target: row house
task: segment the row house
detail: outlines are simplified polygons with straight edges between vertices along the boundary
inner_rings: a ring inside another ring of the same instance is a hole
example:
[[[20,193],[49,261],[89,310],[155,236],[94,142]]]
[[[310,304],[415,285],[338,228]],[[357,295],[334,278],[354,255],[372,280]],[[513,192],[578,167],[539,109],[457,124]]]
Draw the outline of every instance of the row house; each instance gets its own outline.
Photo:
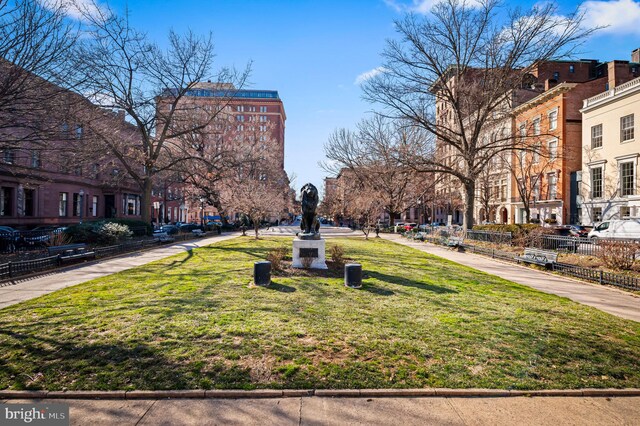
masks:
[[[640,192],[638,184],[638,161],[640,150],[635,125],[640,115],[640,77],[625,82],[625,78],[609,78],[607,90],[584,100],[582,110],[582,138],[583,161],[581,173],[577,182],[580,194],[580,207],[578,211],[581,217],[582,224],[591,225],[606,219],[619,219],[640,218]],[[632,74],[636,75],[640,64],[640,50],[635,50],[632,63],[616,63],[616,71],[625,75]]]
[[[638,68],[627,61],[613,61],[605,64],[587,60],[575,62],[560,62],[550,63],[553,71],[550,78],[544,79],[545,91],[528,102],[514,109],[515,135],[528,150],[515,150],[512,158],[517,167],[512,179],[512,201],[515,223],[524,223],[528,220],[535,223],[558,225],[581,222],[582,214],[578,183],[581,178],[583,163],[587,162],[583,146],[583,117],[581,110],[584,98],[589,98],[607,88],[631,79],[638,75]]]
[[[98,119],[130,142],[135,143],[135,129],[124,121],[124,115],[106,111],[90,102],[86,98],[43,81],[39,81],[39,90],[50,90],[53,96],[45,96],[52,107],[40,116],[31,115],[28,119],[32,123],[23,123],[24,116],[2,115],[3,131],[0,152],[0,225],[26,229],[41,225],[69,225],[84,220],[95,220],[105,218],[123,218],[140,219],[141,201],[139,188],[130,180],[114,158],[96,148],[93,134],[89,129]],[[46,129],[38,132],[30,132],[26,138],[25,128]]]

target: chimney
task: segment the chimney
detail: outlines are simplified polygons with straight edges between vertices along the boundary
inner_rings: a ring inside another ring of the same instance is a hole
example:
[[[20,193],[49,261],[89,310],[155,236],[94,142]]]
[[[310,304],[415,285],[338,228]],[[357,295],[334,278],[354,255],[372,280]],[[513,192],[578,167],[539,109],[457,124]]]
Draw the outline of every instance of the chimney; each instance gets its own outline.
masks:
[[[546,79],[545,81],[545,85],[544,90],[546,91],[554,87],[559,83],[556,81],[558,80],[550,78],[552,79]]]
[[[638,63],[640,63],[640,48],[636,48],[638,49],[633,50],[631,54],[631,62]]]
[[[614,60],[607,64],[608,70],[608,89],[610,90],[632,78],[629,67],[629,62],[623,61]]]

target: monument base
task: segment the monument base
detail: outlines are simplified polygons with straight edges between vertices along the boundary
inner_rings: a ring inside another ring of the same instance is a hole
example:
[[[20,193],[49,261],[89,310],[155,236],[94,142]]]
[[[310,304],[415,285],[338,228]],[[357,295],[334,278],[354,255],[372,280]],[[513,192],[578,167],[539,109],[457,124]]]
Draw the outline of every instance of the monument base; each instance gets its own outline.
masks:
[[[325,239],[313,240],[302,240],[296,237],[293,241],[293,257],[292,267],[297,268],[305,268],[304,259],[311,259],[311,263],[308,268],[315,269],[328,269],[326,264],[325,245]]]

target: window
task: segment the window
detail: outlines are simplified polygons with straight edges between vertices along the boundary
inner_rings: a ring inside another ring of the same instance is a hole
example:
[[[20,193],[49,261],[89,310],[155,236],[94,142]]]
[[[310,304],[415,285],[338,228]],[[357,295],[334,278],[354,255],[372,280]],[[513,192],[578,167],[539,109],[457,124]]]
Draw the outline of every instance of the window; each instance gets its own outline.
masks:
[[[267,106],[260,106],[260,112],[262,113],[266,113],[267,111]]]
[[[75,137],[78,139],[82,138],[83,134],[83,126],[81,125],[76,125],[75,132]]]
[[[602,147],[602,124],[597,124],[599,125],[592,126],[591,129],[591,147],[594,148],[598,148]]]
[[[569,68],[569,73],[574,73],[575,71],[575,67],[574,65],[570,65]]]
[[[519,131],[520,141],[523,142],[526,136],[526,124],[521,124],[519,127]]]
[[[75,167],[74,168],[74,175],[78,176],[82,176],[82,168],[81,166],[77,166]]]
[[[533,164],[537,164],[539,162],[541,147],[539,143],[534,146],[534,151],[532,154],[532,162]]]
[[[98,202],[98,196],[93,196],[92,199],[91,214],[94,218],[95,217],[97,216]]]
[[[530,178],[531,184],[531,191],[534,198],[535,199],[540,199],[540,177],[538,176],[533,176]]]
[[[265,125],[260,125],[259,128],[259,130],[263,132],[267,130],[267,126]]]
[[[558,79],[559,81],[560,76],[559,71],[558,73],[557,71],[553,73],[553,79],[557,81]]]
[[[236,120],[240,122],[244,122],[244,115],[237,115],[236,118]]]
[[[621,206],[620,209],[620,217],[623,218],[630,218],[631,214],[631,210],[629,206]]]
[[[3,155],[3,159],[5,163],[10,164],[14,164],[16,158],[15,149],[5,149]]]
[[[540,118],[535,118],[533,121],[533,134],[535,135],[539,135],[540,133]]]
[[[78,193],[74,193],[72,197],[73,202],[72,203],[72,216],[80,216],[81,210],[82,209],[81,205],[82,201],[80,196]]]
[[[9,187],[0,187],[0,216],[12,216],[12,208],[13,192],[13,188]]]
[[[621,142],[628,141],[634,139],[634,116],[635,115],[631,114],[620,118],[621,128]]]
[[[125,214],[130,216],[135,215],[140,215],[140,196],[132,194],[123,194],[123,210]]]
[[[237,131],[242,132],[240,131],[244,131],[244,126],[242,125],[238,125],[237,127]]]
[[[59,193],[59,216],[64,217],[68,216],[67,215],[67,207],[68,193],[64,192],[60,192],[62,193]]]
[[[626,162],[620,164],[620,168],[621,196],[625,196],[634,195],[635,191],[634,172],[634,162]]]
[[[603,171],[602,167],[596,167],[591,169],[591,198],[601,198],[603,195]]]
[[[25,216],[35,216],[35,189],[24,189],[24,207],[23,211]]]
[[[93,179],[97,179],[99,176],[99,164],[95,164],[95,162],[91,167],[91,176]]]
[[[596,222],[600,222],[602,219],[602,208],[600,207],[595,207],[592,209],[592,213],[593,221]],[[598,230],[603,230],[608,228],[608,223],[606,224],[607,226],[603,228],[605,229],[600,229],[600,227],[598,227]]]
[[[557,198],[557,178],[555,173],[550,173],[552,174],[548,174],[548,198],[549,200],[553,200]]]
[[[266,122],[267,120],[267,116],[261,115],[260,118],[260,122]]]
[[[243,112],[244,110],[244,106],[240,105],[238,105],[237,108],[237,112]]]
[[[557,127],[558,110],[554,110],[550,112],[549,112],[548,116],[549,122],[549,130],[555,130]]]
[[[557,153],[558,143],[557,139],[555,139],[548,142],[549,158],[551,162],[557,158]]]

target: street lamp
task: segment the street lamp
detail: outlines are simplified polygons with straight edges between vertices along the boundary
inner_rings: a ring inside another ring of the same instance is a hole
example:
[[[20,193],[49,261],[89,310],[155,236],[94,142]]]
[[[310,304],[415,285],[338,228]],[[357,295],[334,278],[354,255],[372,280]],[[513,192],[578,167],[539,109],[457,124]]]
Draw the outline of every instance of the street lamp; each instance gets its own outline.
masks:
[[[82,224],[83,209],[84,203],[84,194],[85,194],[83,189],[80,189],[79,194],[79,223]]]
[[[199,199],[201,203],[201,226],[204,227],[204,204],[205,198],[202,197]]]

